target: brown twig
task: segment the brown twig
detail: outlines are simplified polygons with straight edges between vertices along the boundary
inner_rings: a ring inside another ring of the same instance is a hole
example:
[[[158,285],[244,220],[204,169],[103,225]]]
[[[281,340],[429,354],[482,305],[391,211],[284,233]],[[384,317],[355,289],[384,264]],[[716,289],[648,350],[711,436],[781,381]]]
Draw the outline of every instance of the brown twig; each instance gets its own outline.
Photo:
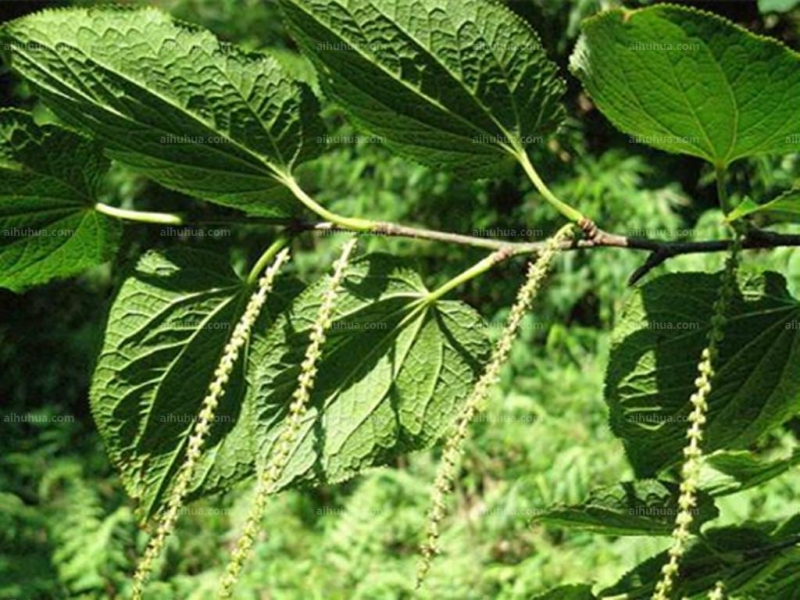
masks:
[[[645,263],[631,275],[629,282],[632,286],[652,270],[669,259],[679,255],[722,252],[727,251],[733,243],[733,239],[698,241],[670,241],[616,234],[599,229],[593,222],[588,220],[580,225],[585,237],[565,242],[563,250],[575,250],[601,248],[621,248],[650,253]],[[544,242],[517,242],[471,236],[385,223],[378,223],[369,233],[360,235],[374,235],[436,241],[493,250],[506,250],[509,256],[539,252],[544,246]],[[751,230],[742,241],[742,249],[766,249],[782,247],[800,247],[800,235],[775,233],[761,230]],[[296,222],[291,227],[296,231],[336,232],[348,230],[327,222]]]

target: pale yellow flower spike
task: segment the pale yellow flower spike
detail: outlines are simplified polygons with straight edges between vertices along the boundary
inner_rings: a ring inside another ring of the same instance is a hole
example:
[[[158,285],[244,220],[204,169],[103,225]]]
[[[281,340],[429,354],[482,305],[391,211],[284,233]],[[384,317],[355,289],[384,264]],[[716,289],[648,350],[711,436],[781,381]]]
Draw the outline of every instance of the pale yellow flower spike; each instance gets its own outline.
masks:
[[[421,548],[422,557],[418,567],[416,586],[421,586],[430,568],[434,556],[438,553],[437,542],[440,534],[439,527],[446,511],[445,498],[452,488],[463,444],[467,436],[470,424],[479,411],[492,386],[496,383],[501,369],[509,355],[522,319],[530,308],[554,258],[561,249],[563,244],[572,236],[572,225],[568,225],[547,241],[546,245],[536,260],[530,264],[526,281],[520,289],[501,336],[484,371],[456,420],[455,432],[447,441],[443,450],[442,461],[435,480],[427,528],[427,539]]]
[[[710,592],[708,596],[708,600],[724,600],[724,593],[725,587],[723,581],[718,581],[716,584],[714,589]]]
[[[161,553],[168,537],[174,529],[177,519],[200,457],[203,445],[210,431],[216,409],[223,394],[233,368],[243,346],[247,343],[252,328],[272,288],[276,277],[283,264],[289,260],[289,250],[284,248],[276,257],[259,281],[257,290],[250,299],[245,310],[224,350],[223,355],[214,373],[214,379],[203,402],[196,424],[188,443],[186,458],[181,467],[155,534],[151,539],[135,574],[132,596],[134,600],[141,600],[144,587],[152,569],[153,563]]]
[[[701,467],[703,430],[708,409],[707,401],[712,389],[711,382],[714,376],[714,365],[716,361],[720,344],[724,335],[725,316],[736,287],[736,277],[741,239],[737,237],[727,261],[720,286],[718,297],[714,305],[707,347],[703,350],[698,367],[698,376],[695,381],[695,391],[690,399],[693,409],[689,417],[690,426],[687,432],[688,443],[684,449],[685,458],[681,474],[682,478],[678,503],[679,509],[672,534],[672,544],[668,552],[669,559],[662,569],[662,576],[655,589],[652,600],[669,600],[676,576],[690,537],[690,528],[694,518],[694,508],[696,504],[696,495]]]
[[[259,529],[268,498],[273,486],[278,482],[288,462],[299,433],[302,421],[314,384],[317,371],[316,365],[321,355],[327,332],[332,323],[335,302],[351,255],[357,243],[357,238],[353,238],[346,243],[340,256],[334,265],[334,271],[327,289],[324,293],[319,311],[311,330],[309,343],[298,380],[298,386],[293,394],[293,400],[289,408],[287,423],[276,441],[266,466],[259,479],[255,499],[247,519],[242,536],[239,539],[220,586],[219,598],[230,598],[242,568],[250,552]]]

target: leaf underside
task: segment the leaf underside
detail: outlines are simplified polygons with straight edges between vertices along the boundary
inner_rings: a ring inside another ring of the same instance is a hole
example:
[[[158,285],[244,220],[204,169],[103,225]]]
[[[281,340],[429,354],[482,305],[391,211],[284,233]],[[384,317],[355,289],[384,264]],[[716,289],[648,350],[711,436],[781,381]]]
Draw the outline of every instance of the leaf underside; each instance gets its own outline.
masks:
[[[719,276],[683,272],[657,278],[633,292],[625,306],[622,318],[615,331],[606,379],[605,399],[610,408],[612,430],[621,438],[638,477],[654,477],[663,469],[682,461],[695,378],[701,353],[704,347],[720,280]],[[800,303],[787,292],[785,278],[775,273],[743,276],[728,314],[709,401],[708,421],[704,429],[704,451],[709,452],[723,448],[729,450],[744,449],[800,410],[800,324]]]
[[[535,596],[532,600],[597,600],[597,598],[592,592],[592,586],[588,585],[571,584],[558,587],[548,591],[544,594]]]
[[[429,446],[445,432],[468,395],[489,349],[478,314],[461,302],[443,301],[419,309],[418,302],[427,292],[418,275],[402,260],[378,253],[356,262],[350,269],[337,303],[336,316],[328,336],[309,408],[292,456],[276,489],[293,484],[333,483],[350,478],[365,468],[380,465],[405,452]],[[253,401],[259,425],[260,456],[267,456],[281,430],[296,383],[308,335],[317,312],[325,280],[309,287],[278,320],[265,336],[254,337],[250,355]]]
[[[700,478],[700,488],[714,496],[722,496],[739,492],[762,484],[769,480],[782,475],[800,464],[800,450],[795,450],[790,456],[769,460],[747,451],[719,451],[703,457],[703,463]]]
[[[122,228],[119,222],[95,211],[94,207],[101,182],[109,166],[98,145],[74,133],[53,125],[36,126],[31,115],[15,110],[0,110],[0,286],[16,291],[52,280],[76,275],[88,268],[109,260],[115,256]]]
[[[548,60],[537,35],[528,24],[502,5],[482,0],[280,0],[293,34],[317,67],[323,92],[343,107],[359,127],[379,137],[397,153],[433,167],[477,177],[496,175],[509,165],[510,148],[519,149],[542,142],[542,137],[556,130],[565,116],[560,102],[565,88],[554,64]]]
[[[727,220],[731,222],[745,217],[749,217],[759,215],[767,217],[770,221],[781,222],[800,223],[800,189],[792,189],[782,194],[776,198],[763,204],[757,204],[751,200],[747,199],[740,204],[728,215]]]
[[[674,597],[695,600],[706,600],[718,581],[724,581],[726,596],[735,597],[770,598],[786,600],[796,597],[797,574],[800,567],[800,552],[797,547],[800,537],[800,519],[794,517],[782,523],[750,523],[746,526],[717,528],[704,531],[703,540],[692,542],[681,560],[680,577],[676,578],[673,590]],[[661,569],[668,559],[666,551],[643,562],[624,576],[613,586],[601,592],[600,597],[650,598],[661,575]]]
[[[586,530],[605,535],[670,535],[673,531],[678,510],[678,500],[680,493],[678,485],[654,480],[639,480],[594,490],[586,501],[579,505],[553,507],[534,519],[552,525]],[[692,526],[697,528],[703,523],[719,516],[710,495],[700,492]]]
[[[279,487],[341,481],[371,466],[382,465],[405,452],[432,444],[443,433],[466,396],[489,346],[477,315],[461,302],[441,302],[415,313],[414,304],[426,291],[419,278],[402,260],[375,254],[352,265],[337,303],[336,316],[321,360],[311,407],[298,444],[294,449]],[[93,413],[108,451],[130,495],[140,503],[144,519],[157,512],[184,457],[186,443],[221,354],[247,302],[247,289],[222,258],[199,251],[175,250],[165,254],[147,253],[121,288],[110,313],[104,345],[94,375],[91,399]],[[240,357],[220,405],[190,495],[195,498],[215,493],[252,476],[283,426],[312,324],[327,280],[321,280],[300,294],[301,284],[291,279],[280,279],[254,329],[245,356]]]
[[[210,253],[182,249],[160,254],[152,252],[142,257],[131,276],[124,282],[111,308],[102,351],[98,359],[91,390],[92,412],[112,462],[117,466],[128,493],[138,502],[144,518],[152,516],[164,501],[164,495],[184,458],[187,441],[222,353],[247,302],[246,287],[222,258]],[[253,473],[254,434],[244,399],[243,360],[239,358],[218,410],[221,417],[215,420],[192,488],[197,495],[205,495],[225,488]],[[279,280],[255,326],[266,328],[300,288],[293,280]]]
[[[295,83],[273,58],[247,53],[219,42],[212,34],[197,27],[177,22],[157,9],[90,8],[86,9],[47,10],[8,23],[0,30],[10,65],[30,82],[47,103],[62,119],[98,137],[108,148],[111,156],[171,189],[261,216],[284,217],[297,212],[298,206],[288,198],[275,176],[321,153],[317,138],[323,131],[318,105],[306,86]]]

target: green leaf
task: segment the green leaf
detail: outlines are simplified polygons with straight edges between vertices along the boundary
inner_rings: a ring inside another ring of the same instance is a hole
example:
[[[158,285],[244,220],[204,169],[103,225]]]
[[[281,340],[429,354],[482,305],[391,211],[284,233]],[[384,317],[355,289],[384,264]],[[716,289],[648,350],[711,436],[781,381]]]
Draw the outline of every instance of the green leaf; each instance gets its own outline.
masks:
[[[464,303],[442,300],[430,306],[419,302],[428,293],[416,272],[400,259],[381,254],[368,256],[351,265],[337,302],[335,317],[319,363],[316,383],[300,435],[278,487],[342,481],[371,466],[382,465],[405,452],[429,446],[447,430],[469,394],[490,348],[478,315]],[[303,292],[267,333],[255,336],[251,344],[249,372],[258,422],[261,456],[267,456],[285,422],[308,339],[327,281],[323,279]]]
[[[781,222],[800,222],[800,189],[792,189],[782,194],[771,201],[760,205],[747,198],[741,203],[727,216],[727,221],[732,222],[756,214],[761,214],[774,221]]]
[[[716,275],[682,273],[660,276],[633,292],[615,329],[606,380],[605,398],[610,408],[612,430],[621,438],[638,478],[654,477],[663,469],[681,461],[691,407],[689,399],[694,390],[697,367],[706,339],[720,278]],[[708,422],[705,427],[703,444],[706,451],[744,449],[800,411],[800,326],[800,303],[787,292],[785,278],[775,273],[742,276],[728,315],[709,402]]]
[[[800,114],[796,100],[800,95],[800,55],[774,39],[758,36],[714,14],[666,4],[638,10],[613,9],[584,22],[582,37],[571,60],[571,69],[579,77],[599,108],[616,127],[639,142],[664,150],[696,156],[723,167],[742,157],[770,153],[791,153],[800,150]]]
[[[526,22],[500,4],[483,0],[281,0],[289,25],[304,52],[309,55],[319,70],[322,90],[347,111],[357,126],[380,138],[395,152],[433,167],[475,177],[492,176],[502,171],[512,157],[557,129],[565,116],[560,101],[565,88],[554,64],[547,59],[538,37]]]
[[[763,14],[774,12],[789,12],[800,5],[800,0],[758,0],[758,5],[759,11]]]
[[[451,423],[455,412],[467,395],[489,347],[479,317],[462,302],[440,302],[427,308],[416,302],[427,293],[417,274],[399,259],[380,255],[363,258],[351,267],[319,368],[311,409],[281,485],[342,480],[369,466],[385,463],[400,453],[432,444]],[[251,292],[220,257],[202,252],[181,250],[146,254],[123,285],[111,309],[104,344],[93,379],[91,399],[93,413],[109,453],[130,495],[139,502],[143,518],[151,517],[162,506],[172,480],[183,461],[186,443],[222,352]],[[252,333],[247,360],[240,358],[216,413],[216,418],[192,487],[192,498],[218,492],[254,474],[257,458],[269,450],[283,423],[326,280],[316,283],[300,295],[297,282],[280,279]]]
[[[605,535],[671,535],[678,511],[679,487],[675,484],[652,480],[629,481],[593,491],[585,502],[576,506],[553,507],[534,519],[552,525],[587,530]],[[710,495],[700,493],[693,523],[694,528],[718,516],[718,512]]]
[[[141,516],[146,519],[156,513],[165,499],[165,494],[184,459],[186,442],[225,346],[240,317],[251,291],[231,270],[226,261],[211,253],[182,249],[160,254],[151,251],[140,259],[132,275],[125,280],[111,308],[103,348],[97,362],[91,390],[91,409],[107,450],[130,496],[140,503]],[[244,360],[240,357],[222,400],[191,489],[194,498],[228,488],[231,484],[253,474],[256,445],[251,408],[246,399],[243,372]],[[279,279],[255,327],[265,329],[299,290],[298,282]]]
[[[796,450],[789,457],[771,460],[767,460],[748,451],[718,451],[710,455],[703,457],[703,464],[700,477],[701,481],[700,488],[715,497],[733,494],[760,485],[769,480],[782,475],[800,463],[800,450]]]
[[[94,210],[99,187],[109,165],[97,144],[59,127],[51,125],[37,126],[29,114],[14,110],[0,110],[0,286],[15,291],[55,279],[72,276],[112,258],[116,252],[121,231],[120,223]]]
[[[706,600],[709,593],[721,579],[725,584],[726,596],[735,597],[773,598],[779,597],[764,593],[762,586],[782,567],[795,574],[800,567],[800,548],[796,547],[800,539],[795,521],[790,520],[778,527],[773,523],[753,523],[746,526],[718,528],[705,531],[703,541],[696,540],[690,545],[681,561],[680,576],[676,578],[672,597],[696,600]],[[613,586],[601,592],[600,597],[624,595],[629,598],[651,598],[656,582],[660,580],[661,568],[668,561],[667,551],[645,561],[628,573]],[[779,596],[788,600],[794,596]]]
[[[322,146],[316,138],[323,132],[316,101],[305,86],[294,83],[274,59],[257,54],[248,54],[220,42],[209,32],[171,20],[169,16],[155,9],[126,10],[102,8],[76,9],[48,10],[5,24],[1,34],[11,66],[27,79],[60,117],[100,138],[109,149],[111,156],[171,189],[259,215],[274,217],[288,216],[299,207],[284,195],[276,177],[318,154]]]
[[[544,594],[535,596],[532,600],[596,600],[597,598],[592,592],[592,586],[588,585],[575,585],[568,585],[560,586],[551,590]]]

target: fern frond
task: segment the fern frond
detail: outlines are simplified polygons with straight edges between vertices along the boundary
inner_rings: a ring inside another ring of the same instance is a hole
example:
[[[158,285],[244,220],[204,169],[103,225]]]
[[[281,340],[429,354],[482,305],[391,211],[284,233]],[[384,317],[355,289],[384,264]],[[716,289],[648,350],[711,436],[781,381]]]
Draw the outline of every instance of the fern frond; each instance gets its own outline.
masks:
[[[104,594],[114,583],[117,573],[124,572],[130,567],[128,553],[133,544],[135,527],[133,514],[127,506],[121,506],[109,514],[100,493],[92,481],[86,479],[79,463],[68,462],[60,465],[45,475],[41,489],[46,508],[48,537],[52,544],[52,562],[57,569],[59,582],[69,591],[71,596]]]

